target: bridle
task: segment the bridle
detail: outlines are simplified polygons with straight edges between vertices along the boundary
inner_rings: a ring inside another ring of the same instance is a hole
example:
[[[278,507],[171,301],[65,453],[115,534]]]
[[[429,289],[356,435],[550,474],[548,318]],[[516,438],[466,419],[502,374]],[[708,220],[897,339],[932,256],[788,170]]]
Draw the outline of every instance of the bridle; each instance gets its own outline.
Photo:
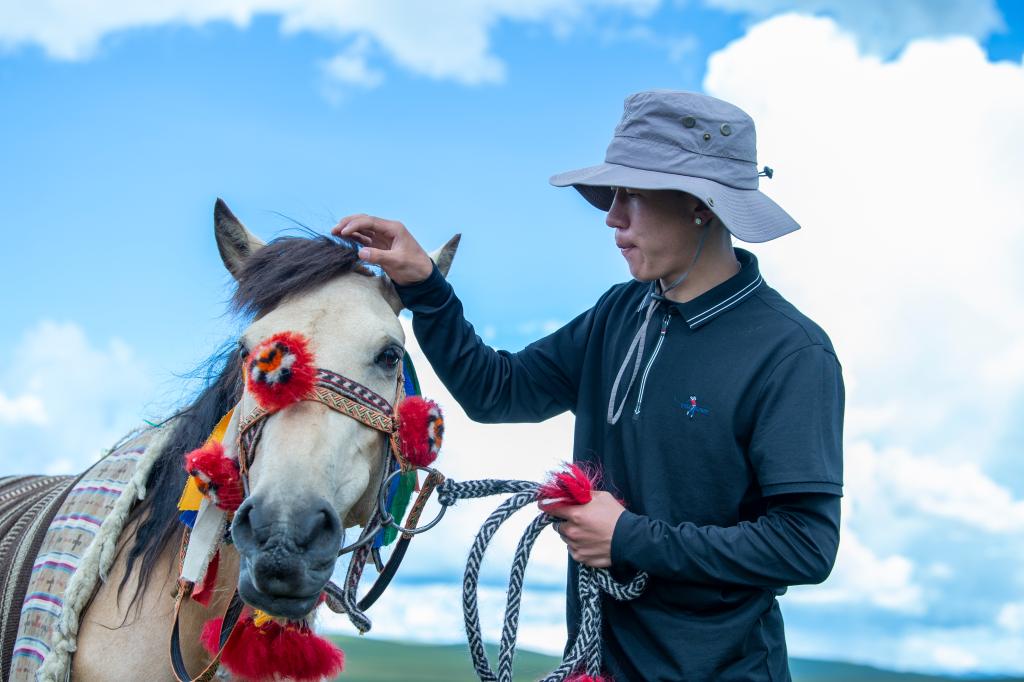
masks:
[[[316,368],[315,386],[302,400],[317,402],[336,412],[347,416],[385,435],[387,439],[384,447],[381,483],[376,506],[359,540],[339,549],[338,557],[370,542],[384,526],[392,525],[402,534],[417,534],[430,529],[440,521],[446,508],[442,507],[439,515],[427,525],[417,528],[403,528],[387,511],[387,492],[394,477],[417,469],[403,456],[401,440],[398,436],[398,420],[394,406],[378,393],[354,380],[324,368]],[[278,412],[257,405],[238,423],[239,467],[243,484],[244,498],[249,496],[249,472],[267,419]],[[399,367],[394,405],[398,405],[406,396],[403,360]],[[443,481],[443,476],[433,468],[423,467],[431,478],[438,479],[430,486],[431,490]],[[390,454],[393,469],[389,472],[386,461]],[[374,558],[380,570],[379,555],[375,553]]]
[[[344,585],[340,587],[329,581],[324,589],[328,606],[336,612],[345,613],[361,633],[369,629],[369,620],[363,612],[377,600],[392,580],[405,555],[412,537],[433,527],[441,520],[447,507],[443,505],[436,518],[426,525],[418,526],[419,517],[429,496],[445,479],[440,472],[430,467],[413,465],[403,454],[396,408],[406,396],[405,365],[416,376],[407,354],[401,363],[396,384],[396,396],[393,404],[371,389],[345,376],[324,368],[316,368],[314,386],[298,400],[318,402],[385,435],[382,469],[376,504],[358,539],[339,548],[338,555],[353,553]],[[267,420],[281,409],[267,409],[258,404],[238,421],[238,466],[243,489],[243,499],[250,497],[249,472]],[[387,510],[389,491],[395,477],[419,470],[427,471],[427,477],[419,487],[419,493],[408,514],[405,527]],[[180,606],[187,593],[181,590],[177,599],[171,639],[171,658],[173,671],[179,680],[211,680],[219,665],[220,654],[194,679],[188,675],[180,650],[178,621]],[[223,650],[244,607],[236,589],[224,616],[219,646]],[[394,527],[401,536],[386,564],[381,560],[379,548],[374,541],[387,526]],[[355,594],[366,563],[372,557],[379,575],[365,596],[357,601]]]

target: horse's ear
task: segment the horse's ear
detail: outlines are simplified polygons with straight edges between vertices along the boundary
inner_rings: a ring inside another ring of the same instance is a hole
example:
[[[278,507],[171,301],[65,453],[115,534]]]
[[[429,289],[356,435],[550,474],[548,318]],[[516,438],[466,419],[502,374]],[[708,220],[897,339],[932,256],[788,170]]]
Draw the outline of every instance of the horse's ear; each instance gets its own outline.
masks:
[[[442,275],[447,277],[450,268],[461,239],[461,234],[455,234],[448,242],[438,249],[430,254],[431,259],[435,262]]]
[[[461,234],[456,234],[445,244],[435,251],[429,254],[443,276],[447,277],[461,238]],[[386,273],[382,272],[380,278],[382,294],[396,314],[400,313],[404,307],[392,281]]]
[[[381,292],[383,296],[397,316],[402,311],[404,307],[392,281],[386,273],[382,272],[379,278],[381,288]]]
[[[218,197],[215,204],[214,215],[215,238],[222,260],[225,266],[233,276],[237,279],[245,261],[255,251],[264,246],[264,242],[247,230],[232,212],[224,201]]]

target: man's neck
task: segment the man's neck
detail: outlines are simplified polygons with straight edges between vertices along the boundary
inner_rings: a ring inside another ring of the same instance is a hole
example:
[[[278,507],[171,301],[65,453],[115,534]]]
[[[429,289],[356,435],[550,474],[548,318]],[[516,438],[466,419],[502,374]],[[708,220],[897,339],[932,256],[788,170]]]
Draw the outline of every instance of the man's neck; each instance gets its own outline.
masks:
[[[692,300],[703,294],[734,276],[740,271],[741,266],[731,245],[726,249],[711,251],[706,248],[684,281],[666,294],[666,298],[675,302],[684,303]],[[660,284],[663,289],[674,281],[674,278],[661,278]]]

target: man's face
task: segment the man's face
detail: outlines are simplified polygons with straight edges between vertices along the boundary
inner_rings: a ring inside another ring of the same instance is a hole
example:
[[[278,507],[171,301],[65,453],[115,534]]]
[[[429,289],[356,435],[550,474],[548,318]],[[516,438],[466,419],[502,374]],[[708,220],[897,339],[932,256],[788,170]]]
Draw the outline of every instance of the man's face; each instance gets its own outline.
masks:
[[[694,197],[680,192],[665,190],[641,190],[625,188],[616,188],[613,202],[607,214],[606,224],[615,229],[615,242],[626,261],[632,276],[639,281],[672,280],[680,275],[689,267],[700,239],[702,229],[693,222],[698,203]]]

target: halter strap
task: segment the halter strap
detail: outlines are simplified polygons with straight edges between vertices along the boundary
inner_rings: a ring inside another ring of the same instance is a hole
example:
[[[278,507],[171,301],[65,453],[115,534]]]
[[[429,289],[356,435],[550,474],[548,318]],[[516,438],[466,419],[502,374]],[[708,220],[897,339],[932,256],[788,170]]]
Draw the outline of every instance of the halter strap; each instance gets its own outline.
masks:
[[[327,369],[316,368],[316,385],[302,400],[318,402],[339,413],[347,416],[386,435],[388,440],[385,450],[393,456],[398,465],[398,471],[405,473],[415,469],[402,454],[401,442],[398,436],[398,422],[393,405],[371,389],[351,379]],[[249,497],[249,470],[267,418],[276,412],[257,405],[239,421],[238,433],[240,478],[243,486],[243,497]],[[365,532],[358,541],[339,549],[339,556],[357,549],[371,542],[383,526],[378,521],[371,532]],[[406,396],[404,362],[397,381],[395,406]],[[404,555],[403,550],[397,556],[393,571]],[[388,468],[382,470],[382,482],[388,478]],[[374,552],[374,560],[379,566],[379,556]],[[390,582],[390,575],[383,584]],[[425,489],[431,491],[434,484]],[[371,516],[371,522],[377,517]]]

